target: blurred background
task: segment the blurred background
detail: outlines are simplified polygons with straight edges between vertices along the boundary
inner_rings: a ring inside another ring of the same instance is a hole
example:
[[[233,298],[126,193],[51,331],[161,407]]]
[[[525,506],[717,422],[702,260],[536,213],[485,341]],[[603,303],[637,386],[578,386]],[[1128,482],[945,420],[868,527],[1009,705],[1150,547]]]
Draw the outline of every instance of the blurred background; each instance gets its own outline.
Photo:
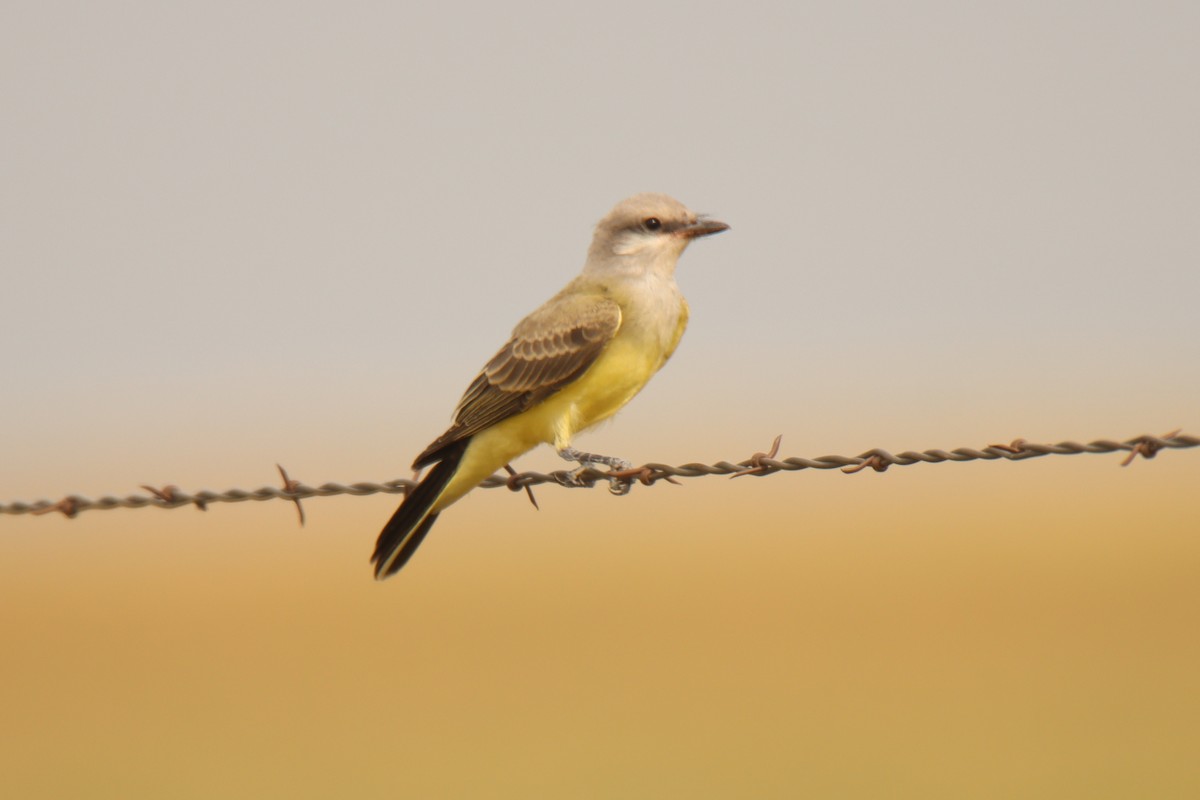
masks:
[[[6,3],[0,9],[0,364],[0,501],[138,493],[140,484],[219,490],[277,484],[276,461],[308,485],[408,477],[412,457],[444,429],[461,392],[515,323],[577,273],[596,221],[625,195],[663,190],[733,226],[687,251],[678,273],[693,322],[673,361],[625,412],[580,445],[640,462],[743,460],[783,433],[782,456],[1110,438],[1200,430],[1200,91],[1200,11],[1194,3],[746,3],[454,6],[362,3]],[[367,560],[397,497],[311,499],[304,529],[286,502],[0,518],[0,793],[12,797],[706,797],[1194,797],[1200,789],[1200,507],[1200,451],[1178,450],[1120,469],[1120,455],[783,475],[635,488],[629,497],[543,487],[537,513],[521,494],[478,490],[445,515],[409,568],[379,585]],[[546,447],[518,461],[520,470],[560,467]]]

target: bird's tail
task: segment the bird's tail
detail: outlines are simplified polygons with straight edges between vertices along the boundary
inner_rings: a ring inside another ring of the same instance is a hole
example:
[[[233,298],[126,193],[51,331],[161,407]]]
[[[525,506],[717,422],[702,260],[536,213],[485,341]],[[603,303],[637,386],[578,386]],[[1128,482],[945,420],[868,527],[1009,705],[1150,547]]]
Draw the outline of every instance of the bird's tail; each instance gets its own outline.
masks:
[[[372,559],[375,566],[375,578],[382,579],[398,572],[411,558],[438,517],[438,513],[430,512],[456,472],[469,443],[468,439],[451,444],[441,450],[441,459],[418,485],[412,489],[380,533]]]

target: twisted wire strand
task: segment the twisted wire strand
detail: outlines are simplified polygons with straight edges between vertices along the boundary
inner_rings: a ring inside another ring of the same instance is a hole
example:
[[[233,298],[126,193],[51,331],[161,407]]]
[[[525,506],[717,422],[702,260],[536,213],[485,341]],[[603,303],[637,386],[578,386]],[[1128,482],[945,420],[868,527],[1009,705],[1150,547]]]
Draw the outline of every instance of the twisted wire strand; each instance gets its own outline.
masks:
[[[760,453],[739,462],[691,463],[675,466],[655,462],[623,471],[607,472],[592,469],[513,473],[509,478],[496,474],[482,482],[483,489],[504,487],[516,492],[545,484],[589,488],[604,481],[615,494],[625,494],[634,480],[646,485],[683,478],[717,475],[760,477],[786,471],[842,469],[847,475],[870,468],[880,473],[892,466],[985,460],[1019,461],[1053,455],[1128,453],[1121,466],[1126,466],[1138,456],[1153,458],[1160,450],[1200,447],[1200,439],[1177,431],[1161,436],[1144,435],[1124,441],[1102,439],[1085,444],[1069,441],[1049,445],[1016,440],[1011,444],[993,444],[980,449],[963,447],[948,451],[937,449],[896,453],[874,448],[858,456],[827,455],[815,458],[793,457],[775,459],[780,441],[778,437],[769,453]],[[303,499],[341,495],[404,494],[417,484],[415,480],[401,478],[383,482],[325,483],[315,488],[289,478],[280,466],[283,487],[265,486],[255,490],[231,489],[221,492],[205,490],[190,493],[173,486],[158,488],[143,486],[147,494],[92,499],[72,494],[56,502],[48,501],[0,503],[0,515],[43,514],[56,511],[72,518],[82,511],[152,507],[171,509],[189,505],[205,510],[209,504],[281,499],[296,502],[303,524],[303,511],[298,502]]]

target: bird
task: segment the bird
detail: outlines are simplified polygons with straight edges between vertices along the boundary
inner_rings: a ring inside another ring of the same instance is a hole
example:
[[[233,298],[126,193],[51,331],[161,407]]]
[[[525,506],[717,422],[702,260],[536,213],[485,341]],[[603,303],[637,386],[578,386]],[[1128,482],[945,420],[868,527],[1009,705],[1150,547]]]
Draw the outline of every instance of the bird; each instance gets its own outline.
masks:
[[[451,426],[414,459],[414,470],[429,468],[379,533],[372,559],[377,580],[392,576],[408,563],[442,512],[511,461],[542,443],[552,444],[560,456],[579,465],[575,475],[589,468],[627,469],[630,465],[622,459],[584,452],[572,447],[573,436],[609,418],[631,400],[674,353],[689,320],[689,307],[677,285],[674,274],[678,259],[693,240],[728,230],[726,223],[695,213],[679,201],[662,193],[639,193],[618,203],[596,226],[582,271],[553,297],[517,324],[508,340],[469,385],[456,408]]]

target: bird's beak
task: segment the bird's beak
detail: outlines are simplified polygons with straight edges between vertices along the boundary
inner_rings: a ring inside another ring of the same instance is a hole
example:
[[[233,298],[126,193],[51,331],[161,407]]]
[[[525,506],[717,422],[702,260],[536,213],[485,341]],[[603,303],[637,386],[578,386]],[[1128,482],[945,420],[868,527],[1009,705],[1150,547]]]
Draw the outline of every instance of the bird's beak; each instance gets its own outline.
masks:
[[[715,220],[700,217],[695,222],[681,228],[676,232],[680,236],[689,239],[697,238],[721,232],[731,228],[728,224]]]

